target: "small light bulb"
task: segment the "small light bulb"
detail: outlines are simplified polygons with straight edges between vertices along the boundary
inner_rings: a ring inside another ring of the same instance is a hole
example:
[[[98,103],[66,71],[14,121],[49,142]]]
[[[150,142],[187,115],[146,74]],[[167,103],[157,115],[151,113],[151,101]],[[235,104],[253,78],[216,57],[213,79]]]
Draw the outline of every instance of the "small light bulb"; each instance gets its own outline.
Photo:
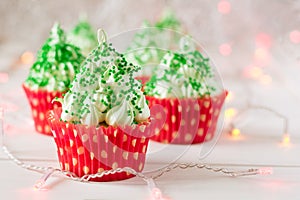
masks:
[[[34,189],[37,190],[42,190],[44,185],[45,185],[45,181],[46,180],[41,179],[37,180],[34,186]]]
[[[282,142],[285,146],[286,145],[290,143],[290,137],[288,133],[286,133],[283,135]]]
[[[48,178],[55,172],[58,170],[55,169],[51,169],[39,179],[36,182],[34,186],[34,189],[37,190],[45,190],[45,187],[44,187]]]
[[[236,137],[240,136],[240,132],[241,133],[239,129],[235,128],[231,131],[231,135],[235,137]]]
[[[273,168],[267,167],[265,168],[259,168],[257,172],[258,174],[263,175],[268,175],[273,174]]]
[[[159,188],[156,187],[152,189],[152,198],[153,196],[152,200],[161,200],[162,198],[162,194]]]

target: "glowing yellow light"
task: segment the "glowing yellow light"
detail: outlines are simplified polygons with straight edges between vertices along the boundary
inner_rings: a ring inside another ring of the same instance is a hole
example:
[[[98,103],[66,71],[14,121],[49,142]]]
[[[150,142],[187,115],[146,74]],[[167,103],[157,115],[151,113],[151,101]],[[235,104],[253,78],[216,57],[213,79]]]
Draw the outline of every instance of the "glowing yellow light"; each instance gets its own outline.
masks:
[[[235,116],[236,114],[236,109],[233,108],[229,108],[225,110],[225,117],[227,118],[231,118]]]
[[[255,51],[254,55],[255,61],[256,64],[260,66],[265,66],[269,64],[270,58],[270,54],[268,50],[264,48],[257,48]]]
[[[288,135],[287,133],[283,135],[282,142],[285,146],[286,145],[290,143],[290,138],[289,133]]]
[[[260,77],[260,82],[267,85],[272,83],[272,77],[268,75],[264,75]]]
[[[34,58],[34,56],[32,52],[27,51],[25,52],[21,55],[21,62],[24,64],[31,64],[33,62]]]
[[[235,128],[231,131],[231,135],[235,137],[238,137],[240,134],[240,130],[236,128]]]
[[[261,69],[262,68],[256,67],[248,67],[250,68],[246,68],[246,76],[252,78],[256,79],[260,77],[263,73]]]
[[[255,51],[255,57],[260,59],[264,58],[268,56],[268,51],[266,49],[262,48],[257,48]]]

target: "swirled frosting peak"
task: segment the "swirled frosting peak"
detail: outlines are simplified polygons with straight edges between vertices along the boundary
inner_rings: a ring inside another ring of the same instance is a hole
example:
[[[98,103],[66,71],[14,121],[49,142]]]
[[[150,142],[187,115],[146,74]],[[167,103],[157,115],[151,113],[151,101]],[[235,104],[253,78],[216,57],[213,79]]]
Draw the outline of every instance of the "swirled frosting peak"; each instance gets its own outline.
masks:
[[[165,53],[165,49],[170,49],[174,44],[178,42],[179,34],[175,31],[182,31],[181,23],[176,17],[176,15],[170,9],[166,9],[160,19],[154,23],[152,23],[146,20],[143,23],[140,29],[137,30],[132,40],[127,49],[126,55],[125,55],[128,60],[134,64],[137,64],[143,67],[147,65],[152,65],[153,63],[157,64],[161,60]]]
[[[215,88],[211,84],[210,80],[213,76],[209,63],[209,59],[204,57],[199,51],[192,48],[190,50],[185,47],[182,52],[174,52],[170,51],[164,56],[151,79],[145,86],[145,92],[147,95],[154,96],[158,98],[188,98],[192,97],[197,98],[211,93]]]

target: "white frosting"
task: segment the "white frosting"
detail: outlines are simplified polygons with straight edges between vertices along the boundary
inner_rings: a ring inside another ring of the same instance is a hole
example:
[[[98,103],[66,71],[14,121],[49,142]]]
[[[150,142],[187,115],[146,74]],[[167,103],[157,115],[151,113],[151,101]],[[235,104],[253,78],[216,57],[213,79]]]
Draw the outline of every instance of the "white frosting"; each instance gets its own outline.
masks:
[[[106,115],[105,119],[106,123],[113,126],[120,125],[120,126],[129,125],[133,122],[134,118],[133,114],[133,110],[129,103],[127,101],[123,100],[120,105],[114,107],[109,110]]]
[[[50,91],[59,91],[64,92],[70,88],[70,82],[74,79],[75,75],[79,70],[79,67],[84,58],[81,54],[78,48],[66,42],[65,37],[64,31],[60,28],[59,24],[55,24],[51,30],[50,36],[42,47],[38,54],[36,61],[31,68],[28,76],[25,82],[27,86],[34,90],[40,89]]]
[[[81,69],[80,73],[77,74],[75,79],[72,84],[73,85],[69,92],[65,96],[63,100],[61,100],[63,111],[61,115],[61,119],[87,125],[88,126],[96,126],[103,121],[112,126],[121,126],[130,125],[148,120],[150,116],[150,111],[144,95],[141,91],[141,83],[134,79],[130,75],[131,71],[127,72],[126,69],[136,69],[132,65],[122,66],[127,63],[124,61],[119,67],[122,57],[113,50],[109,48],[107,44],[102,44],[102,46],[98,47],[98,51],[94,52],[95,55],[89,58]],[[101,57],[103,51],[110,55],[109,56]],[[119,79],[114,76],[121,75]],[[123,71],[125,73],[118,73]]]
[[[145,97],[142,93],[142,92],[139,91],[141,96],[141,97],[138,101],[138,106],[142,109],[140,114],[135,108],[134,110],[136,113],[135,120],[138,121],[144,121],[149,118],[150,114],[150,110],[146,102],[146,98]]]
[[[159,98],[196,98],[200,96],[199,94],[204,94],[208,89],[205,77],[201,74],[202,71],[195,67],[194,64],[190,61],[190,57],[192,54],[188,56],[184,54],[179,54],[168,52],[163,58],[161,64],[157,68],[155,76],[154,86],[146,85],[146,90],[147,94]],[[193,88],[190,80],[195,80],[197,83],[201,83],[203,87],[202,87],[197,90]],[[196,58],[191,58],[193,59],[197,61]]]

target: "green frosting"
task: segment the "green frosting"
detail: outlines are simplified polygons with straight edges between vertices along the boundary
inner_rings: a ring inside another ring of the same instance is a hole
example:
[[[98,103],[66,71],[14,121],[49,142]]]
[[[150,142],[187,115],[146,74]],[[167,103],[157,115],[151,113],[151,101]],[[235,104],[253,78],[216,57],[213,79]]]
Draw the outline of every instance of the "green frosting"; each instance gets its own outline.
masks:
[[[205,95],[211,95],[209,94],[216,89],[211,85],[210,80],[213,76],[209,62],[209,58],[205,58],[199,51],[195,50],[191,50],[182,53],[174,52],[169,51],[163,58],[160,65],[156,70],[155,73],[147,83],[145,87],[145,93],[150,96],[154,96],[158,98],[185,98],[196,97],[194,98],[202,97]]]
[[[92,26],[89,24],[87,20],[83,19],[81,19],[78,24],[74,27],[68,35],[68,39],[70,42],[72,44],[80,48],[81,49],[84,56],[86,56],[98,45],[96,33]]]
[[[166,10],[160,20],[153,24],[148,21],[144,21],[140,30],[138,30],[129,46],[126,51],[125,55],[128,60],[133,63],[142,66],[149,64],[156,64],[160,62],[165,53],[165,49],[170,49],[174,44],[178,43],[179,38],[177,33],[171,30],[177,31],[181,31],[181,25],[179,21],[171,10]]]
[[[173,13],[170,9],[166,9],[163,14],[162,18],[158,21],[155,23],[155,27],[160,28],[166,28],[174,30],[179,31],[183,28],[181,28],[181,24],[180,22],[177,18],[174,12]]]
[[[30,70],[29,75],[25,82],[26,85],[32,89],[42,89],[50,91],[66,91],[70,86],[71,81],[72,81],[79,69],[80,65],[84,58],[80,53],[80,49],[66,42],[65,34],[58,23],[56,23],[51,30],[50,36],[46,41],[37,55],[37,60],[33,65]]]
[[[93,50],[83,64],[79,72],[76,76],[69,91],[66,94],[63,99],[58,100],[62,103],[63,111],[61,117],[62,120],[76,123],[84,124],[88,126],[97,126],[99,123],[104,122],[109,125],[116,126],[132,125],[149,119],[150,111],[143,93],[141,90],[142,84],[132,76],[141,68],[127,62],[123,55],[119,53],[104,39],[97,48]]]

